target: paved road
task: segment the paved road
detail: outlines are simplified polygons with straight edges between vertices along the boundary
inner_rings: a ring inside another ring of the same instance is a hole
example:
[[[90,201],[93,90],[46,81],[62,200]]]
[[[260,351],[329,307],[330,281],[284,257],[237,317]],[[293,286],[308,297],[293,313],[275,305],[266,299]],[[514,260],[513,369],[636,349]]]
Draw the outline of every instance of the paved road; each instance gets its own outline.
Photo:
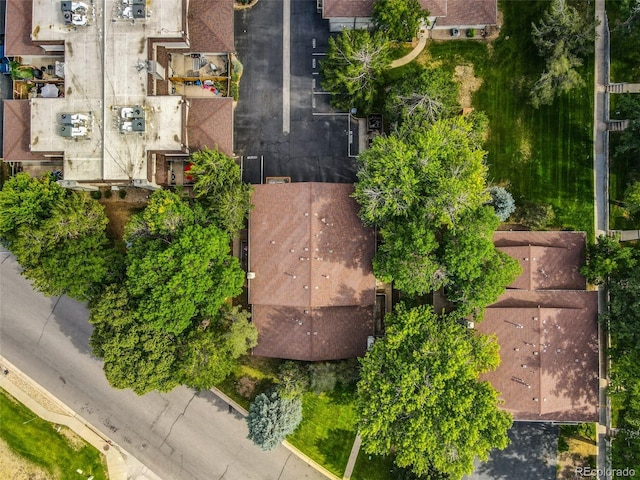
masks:
[[[66,298],[47,298],[33,291],[27,281],[21,277],[15,260],[5,252],[0,255],[0,352],[24,372],[136,457],[165,480],[219,479],[234,480],[320,480],[325,478],[282,447],[272,452],[262,452],[246,439],[246,426],[240,415],[228,414],[228,407],[209,392],[196,393],[186,388],[179,388],[167,394],[151,393],[139,398],[132,392],[111,389],[102,375],[101,362],[90,354],[88,343],[91,328],[87,321],[88,313],[85,306]]]
[[[244,69],[240,87],[240,99],[234,118],[235,154],[245,157],[243,161],[245,182],[260,183],[266,176],[290,176],[292,181],[355,182],[356,159],[349,157],[349,139],[350,117],[344,113],[339,115],[328,105],[329,97],[321,91],[321,79],[318,73],[320,62],[327,48],[329,33],[328,22],[323,20],[316,10],[316,0],[260,0],[253,9],[236,11],[235,24],[236,48]],[[264,159],[261,179],[260,157]],[[289,23],[283,21],[288,12]]]

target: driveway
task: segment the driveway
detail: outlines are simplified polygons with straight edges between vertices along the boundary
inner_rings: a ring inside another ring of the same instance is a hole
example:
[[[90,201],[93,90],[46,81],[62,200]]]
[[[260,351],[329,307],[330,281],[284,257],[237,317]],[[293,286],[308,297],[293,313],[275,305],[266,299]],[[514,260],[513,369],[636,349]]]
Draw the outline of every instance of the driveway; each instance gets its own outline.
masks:
[[[468,480],[512,480],[516,478],[520,480],[556,480],[556,463],[558,436],[558,427],[548,424],[540,423],[514,422],[513,426],[508,433],[511,443],[506,449],[501,451],[495,450],[490,454],[489,462],[477,464],[476,471],[471,475],[464,478]]]
[[[244,180],[253,183],[260,183],[270,176],[289,176],[293,182],[309,181],[328,182],[355,182],[355,158],[349,156],[349,145],[351,118],[346,112],[336,112],[328,104],[329,96],[321,91],[318,70],[320,61],[326,51],[329,35],[328,22],[323,20],[316,9],[315,0],[275,0],[260,0],[253,9],[236,11],[235,24],[236,51],[244,67],[240,88],[240,100],[235,113],[235,153],[242,157]],[[284,19],[283,11],[289,12],[288,21]],[[290,40],[283,43],[283,36]]]
[[[7,359],[147,466],[164,480],[208,480],[222,478],[226,480],[319,480],[326,479],[282,446],[271,452],[265,452],[254,446],[247,438],[246,424],[239,414],[229,413],[227,405],[208,391],[198,392],[182,387],[163,394],[155,392],[139,397],[130,390],[115,390],[108,385],[102,371],[102,362],[91,354],[88,341],[92,328],[87,321],[88,312],[85,306],[66,297],[46,297],[32,290],[30,285],[19,273],[19,267],[12,256],[0,250],[0,350]]]

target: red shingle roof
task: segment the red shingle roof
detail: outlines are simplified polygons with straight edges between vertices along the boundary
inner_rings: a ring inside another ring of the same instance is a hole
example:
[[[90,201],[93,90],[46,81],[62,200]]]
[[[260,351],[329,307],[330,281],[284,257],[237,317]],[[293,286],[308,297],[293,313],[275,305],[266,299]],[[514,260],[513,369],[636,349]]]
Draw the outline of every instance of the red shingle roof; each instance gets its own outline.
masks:
[[[187,127],[188,131],[188,146],[193,151],[217,146],[221,152],[233,156],[233,99],[228,97],[222,98],[211,97],[213,98],[189,98]]]
[[[354,306],[312,308],[308,309],[296,307],[253,305],[252,319],[259,332],[258,344],[253,350],[253,355],[309,361],[330,360],[349,358],[365,355],[367,347],[367,337],[373,334],[373,306],[362,307]]]
[[[495,25],[497,22],[497,0],[448,0],[447,5],[447,15],[437,18],[437,26],[449,26],[453,27],[458,26],[477,25],[481,26],[488,25]]]
[[[4,100],[3,105],[4,124],[3,127],[3,157],[5,161],[24,161],[45,160],[44,152],[32,153],[30,149],[30,142],[31,134],[30,130],[31,120],[30,100]],[[61,156],[63,152],[58,152]]]
[[[357,216],[358,205],[350,196],[354,185],[319,183],[293,183],[289,184],[256,185],[252,200],[255,207],[249,219],[250,270],[256,274],[249,284],[249,303],[253,305],[253,320],[259,330],[260,339],[254,353],[260,355],[311,360],[320,360],[360,356],[366,349],[367,336],[373,334],[373,306],[375,302],[375,280],[371,268],[375,245],[373,230],[365,227]],[[293,318],[299,318],[310,329],[291,329]]]
[[[429,12],[429,16],[438,17],[437,24],[447,26],[480,25],[496,24],[497,20],[497,0],[419,0],[421,7]],[[374,0],[324,0],[323,9],[323,18],[356,17],[370,17],[373,9]]]
[[[585,234],[571,232],[496,232],[494,239],[496,246],[519,260],[525,271],[495,303],[486,309],[484,320],[476,326],[479,332],[497,335],[502,362],[498,369],[480,377],[489,381],[500,392],[504,402],[503,408],[513,414],[515,420],[538,420],[592,422],[598,418],[598,294],[586,291],[586,281],[578,272],[585,246]]]
[[[190,50],[195,52],[212,53],[229,53],[235,51],[234,40],[234,17],[233,0],[191,0],[189,4],[188,17],[188,31],[190,42]]]
[[[44,54],[43,49],[35,45],[31,40],[32,24],[33,0],[7,0],[6,5],[5,40],[5,55],[9,56],[32,55]]]

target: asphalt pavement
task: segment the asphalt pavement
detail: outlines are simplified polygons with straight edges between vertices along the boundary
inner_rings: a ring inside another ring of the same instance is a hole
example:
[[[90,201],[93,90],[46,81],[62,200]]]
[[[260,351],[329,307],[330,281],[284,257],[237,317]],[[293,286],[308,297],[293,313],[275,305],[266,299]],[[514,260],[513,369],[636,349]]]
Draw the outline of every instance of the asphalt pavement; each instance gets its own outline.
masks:
[[[235,153],[243,157],[244,179],[251,183],[259,183],[269,176],[289,176],[293,182],[307,181],[352,183],[357,179],[355,158],[349,156],[350,120],[347,112],[338,112],[329,106],[329,96],[322,91],[319,70],[320,63],[327,49],[329,34],[328,24],[316,10],[316,0],[289,0],[286,9],[283,0],[261,0],[252,9],[236,11],[235,24],[236,51],[244,69],[240,85],[240,98],[235,114]],[[289,12],[289,22],[283,22],[283,12]],[[282,39],[288,39],[286,47]]]
[[[228,412],[228,405],[209,392],[198,392],[182,387],[165,394],[152,393],[139,397],[129,390],[113,390],[104,379],[101,361],[92,355],[88,344],[91,328],[87,321],[88,311],[84,305],[64,297],[46,297],[33,291],[29,283],[21,276],[15,259],[7,253],[0,253],[0,349],[2,355],[103,433],[138,459],[164,480],[205,480],[221,478],[228,480],[319,480],[325,478],[283,447],[271,452],[263,452],[246,439],[246,425],[240,415]]]

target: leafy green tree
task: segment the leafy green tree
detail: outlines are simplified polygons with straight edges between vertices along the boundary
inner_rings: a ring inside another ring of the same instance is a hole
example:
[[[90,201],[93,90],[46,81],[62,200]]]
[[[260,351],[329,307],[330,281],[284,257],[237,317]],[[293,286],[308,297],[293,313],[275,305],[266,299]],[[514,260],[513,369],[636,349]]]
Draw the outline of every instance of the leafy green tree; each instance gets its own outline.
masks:
[[[249,312],[244,311],[237,307],[227,307],[222,309],[220,321],[214,322],[204,321],[195,329],[182,339],[179,356],[180,377],[185,385],[202,390],[208,389],[226,378],[237,364],[237,359],[257,344],[257,330],[254,325],[249,322]]]
[[[57,184],[52,176],[46,175],[37,180],[26,173],[19,173],[6,181],[0,191],[0,238],[7,247],[11,249],[11,243],[19,237],[18,230],[22,225],[30,228],[37,227],[44,220],[50,217],[53,208],[61,203],[68,192]]]
[[[503,187],[494,186],[488,189],[491,196],[491,201],[488,203],[495,209],[495,213],[502,222],[506,221],[516,209],[516,205],[512,195]]]
[[[482,314],[484,307],[496,301],[506,288],[522,271],[518,262],[511,257],[497,250],[492,240],[493,234],[500,222],[492,207],[485,206],[475,210],[468,210],[461,219],[459,228],[446,230],[443,239],[443,263],[447,266],[450,282],[446,292],[448,300],[456,303],[464,316],[475,312],[478,319],[482,318]]]
[[[65,190],[54,182],[51,175],[36,179],[22,173],[8,180],[0,194],[0,236],[22,266],[24,275],[31,280],[36,288],[47,295],[67,295],[83,301],[90,299],[98,293],[110,275],[117,274],[112,267],[119,265],[116,253],[107,248],[105,229],[108,221],[103,207],[84,192],[76,192]]]
[[[595,37],[596,22],[583,11],[579,11],[567,4],[566,0],[552,0],[549,10],[545,12],[538,25],[532,23],[532,37],[541,57],[546,58],[546,70],[532,89],[532,102],[535,107],[551,104],[556,96],[567,92],[585,83],[576,69],[582,65],[582,59],[591,51]]]
[[[247,421],[249,433],[247,437],[264,450],[273,450],[284,440],[286,436],[294,432],[302,419],[302,403],[300,397],[288,398],[281,398],[276,389],[272,391],[258,395],[250,407]]]
[[[197,199],[205,205],[215,223],[233,237],[237,236],[238,232],[245,227],[245,222],[252,208],[251,199],[252,189],[251,185],[242,182],[240,168],[234,159],[217,150],[204,149],[191,154],[192,166],[190,172],[194,178],[194,193]]]
[[[630,184],[625,191],[625,203],[627,208],[631,214],[639,213],[640,209],[640,182],[637,181]]]
[[[421,66],[410,64],[408,72],[390,86],[385,98],[385,111],[387,118],[394,122],[403,122],[408,119],[422,118],[431,123],[443,118],[451,117],[460,111],[458,100],[458,85],[453,79],[451,72],[442,68],[425,68]]]
[[[418,0],[376,0],[373,5],[372,18],[377,28],[385,33],[391,40],[406,41],[411,41],[418,31],[421,21],[429,15],[428,11],[422,9]]]
[[[334,363],[324,362],[319,363],[311,363],[308,367],[310,382],[310,387],[313,392],[317,394],[333,391],[337,383],[336,366]]]
[[[390,63],[388,40],[379,32],[371,33],[366,30],[343,30],[339,35],[330,38],[326,57],[320,62],[320,71],[323,78],[322,88],[332,94],[332,104],[338,109],[349,110],[354,107],[365,112],[369,111],[374,101],[380,82],[381,74]]]
[[[280,365],[278,373],[278,390],[281,397],[286,398],[300,397],[306,392],[309,386],[309,378],[307,370],[299,362],[287,361]]]
[[[597,238],[595,243],[587,245],[584,265],[580,269],[581,274],[585,276],[590,283],[597,285],[606,284],[608,280],[612,275],[617,274],[622,271],[626,271],[636,265],[636,260],[631,249],[623,247],[620,243],[618,238],[602,235]]]
[[[236,257],[231,256],[228,236],[215,226],[190,225],[183,228],[171,244],[161,239],[136,240],[127,253],[127,274],[126,286],[141,318],[153,328],[177,335],[192,325],[194,319],[213,317],[226,299],[238,295],[241,291],[245,277]]]
[[[155,390],[168,392],[179,384],[179,371],[177,367],[177,345],[175,336],[153,328],[147,322],[141,321],[136,311],[130,308],[131,300],[125,289],[112,284],[92,307],[89,320],[94,326],[90,341],[94,354],[104,359],[103,368],[107,379],[113,387],[121,389],[130,388],[139,395]]]
[[[394,281],[395,288],[411,295],[421,295],[438,289],[447,283],[447,269],[438,256],[439,244],[437,237],[437,228],[419,218],[393,220],[379,230],[384,241],[379,247],[373,259],[373,269],[375,276],[385,282]]]
[[[392,218],[406,216],[410,210],[417,212],[427,220],[439,224],[454,225],[465,208],[477,208],[489,199],[485,186],[486,177],[485,152],[477,146],[473,124],[461,116],[437,121],[432,124],[426,122],[406,123],[398,131],[386,136],[377,137],[370,148],[359,156],[360,167],[358,179],[353,196],[361,206],[360,216],[365,223],[381,225]]]
[[[361,379],[358,384],[356,406],[359,418],[358,426],[366,453],[384,455],[395,452],[397,466],[410,468],[420,476],[435,470],[457,480],[472,472],[474,458],[486,461],[491,448],[504,449],[508,443],[507,431],[512,424],[511,415],[499,409],[498,394],[489,383],[478,380],[480,374],[496,368],[500,361],[495,338],[477,334],[466,329],[449,316],[440,320],[428,306],[409,309],[401,305],[386,319],[387,331],[385,337],[378,340],[362,361]]]

